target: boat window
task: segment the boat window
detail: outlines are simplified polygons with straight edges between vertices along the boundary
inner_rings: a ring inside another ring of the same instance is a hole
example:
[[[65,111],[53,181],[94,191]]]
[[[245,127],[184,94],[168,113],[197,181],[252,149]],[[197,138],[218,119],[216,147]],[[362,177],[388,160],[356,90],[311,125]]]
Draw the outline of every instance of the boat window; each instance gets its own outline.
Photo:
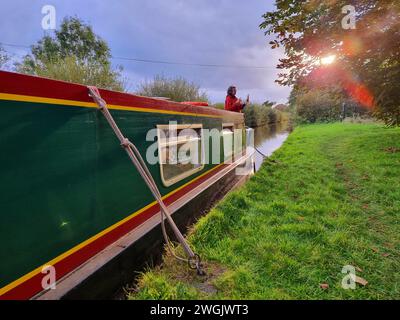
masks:
[[[223,138],[224,156],[224,160],[226,161],[230,161],[232,160],[233,152],[234,132],[234,124],[232,123],[226,123],[221,126],[223,127],[222,134]]]
[[[204,167],[204,158],[202,124],[194,124],[190,125],[158,125],[158,148],[160,165],[161,177],[162,181],[165,186],[169,186],[203,169]]]

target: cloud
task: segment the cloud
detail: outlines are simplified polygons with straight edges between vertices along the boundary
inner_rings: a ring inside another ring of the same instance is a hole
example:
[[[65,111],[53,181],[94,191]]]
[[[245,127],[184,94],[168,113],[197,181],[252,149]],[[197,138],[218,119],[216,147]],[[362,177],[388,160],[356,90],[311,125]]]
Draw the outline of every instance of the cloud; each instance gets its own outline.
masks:
[[[114,56],[204,64],[267,66],[267,69],[217,68],[143,63],[114,59],[112,63],[124,66],[124,74],[129,83],[128,88],[136,87],[143,80],[150,79],[158,73],[169,77],[182,76],[197,83],[208,92],[213,101],[224,101],[226,88],[233,83],[238,86],[239,94],[243,96],[250,92],[254,100],[261,102],[267,99],[285,103],[291,89],[279,86],[273,81],[277,78],[275,66],[279,57],[283,55],[282,51],[269,49],[268,39],[258,27],[262,20],[261,15],[272,8],[272,2],[263,3],[257,0],[238,1],[190,0],[151,0],[123,0],[111,2],[96,0],[71,0],[67,1],[53,0],[52,5],[56,6],[58,23],[65,16],[77,16],[90,23],[97,34],[108,42]],[[2,8],[7,14],[0,21],[0,42],[22,43],[30,45],[42,37],[44,33],[41,29],[41,8],[48,1],[40,0],[25,1],[21,0],[2,0]]]

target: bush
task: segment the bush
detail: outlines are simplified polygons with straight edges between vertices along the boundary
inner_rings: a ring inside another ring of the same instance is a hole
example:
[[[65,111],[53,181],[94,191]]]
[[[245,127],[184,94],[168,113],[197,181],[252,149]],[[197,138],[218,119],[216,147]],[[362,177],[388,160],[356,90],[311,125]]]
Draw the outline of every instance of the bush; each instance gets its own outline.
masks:
[[[314,90],[305,92],[297,96],[296,102],[296,115],[299,122],[309,123],[322,122],[331,122],[335,121],[340,120],[342,112],[341,102],[335,95],[329,92],[318,90]]]
[[[208,102],[208,97],[205,92],[200,92],[200,87],[194,83],[188,81],[182,77],[170,78],[160,75],[156,75],[152,81],[146,81],[140,84],[139,89],[136,94],[144,96],[153,97],[161,97],[168,98],[174,101],[180,102],[185,101],[204,101]]]
[[[246,126],[253,127],[263,126],[267,124],[276,123],[289,120],[286,114],[277,110],[272,109],[271,106],[268,106],[256,104],[248,104],[244,109],[245,118],[245,122]]]

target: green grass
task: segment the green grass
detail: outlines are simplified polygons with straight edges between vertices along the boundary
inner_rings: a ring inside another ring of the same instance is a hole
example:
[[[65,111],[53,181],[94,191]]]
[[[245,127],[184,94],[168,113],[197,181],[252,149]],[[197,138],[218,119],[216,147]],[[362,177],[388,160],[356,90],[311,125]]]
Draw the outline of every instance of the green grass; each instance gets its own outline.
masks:
[[[400,130],[371,124],[324,124],[298,127],[279,150],[270,159],[266,160],[258,173],[242,188],[231,193],[206,216],[200,219],[190,232],[189,241],[206,262],[207,276],[203,278],[197,276],[183,264],[165,255],[163,266],[144,273],[139,281],[137,290],[128,293],[128,298],[135,299],[400,299]],[[344,290],[341,285],[343,276],[342,267],[346,265],[352,265],[357,268],[357,275],[369,281],[366,286],[357,285],[356,290]],[[322,283],[329,284],[329,289],[319,288]]]

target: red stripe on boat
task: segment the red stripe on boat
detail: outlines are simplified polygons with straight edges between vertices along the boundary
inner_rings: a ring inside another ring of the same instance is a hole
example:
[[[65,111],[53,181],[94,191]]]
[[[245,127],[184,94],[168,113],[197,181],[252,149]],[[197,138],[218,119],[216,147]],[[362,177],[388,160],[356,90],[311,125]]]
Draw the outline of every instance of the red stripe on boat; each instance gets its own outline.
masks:
[[[26,75],[4,71],[0,71],[0,92],[8,94],[22,95],[39,97],[57,99],[77,101],[93,103],[93,101],[88,95],[88,90],[86,86],[34,76]],[[102,97],[108,104],[129,107],[144,108],[169,111],[191,113],[202,115],[220,116],[227,115],[228,112],[211,107],[205,108],[197,108],[196,106],[169,101],[157,99],[101,89],[99,89]],[[230,117],[236,117],[242,120],[241,114],[228,113]]]

